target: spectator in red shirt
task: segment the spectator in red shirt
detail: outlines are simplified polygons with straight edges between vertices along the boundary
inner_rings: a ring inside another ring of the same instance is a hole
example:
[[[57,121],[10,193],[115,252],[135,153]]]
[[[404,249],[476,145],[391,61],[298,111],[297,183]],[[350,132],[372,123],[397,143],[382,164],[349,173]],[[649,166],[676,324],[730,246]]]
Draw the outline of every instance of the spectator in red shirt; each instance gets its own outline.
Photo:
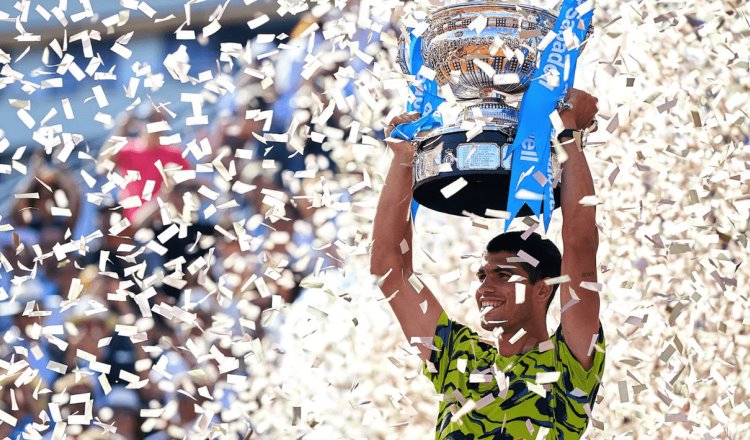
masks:
[[[131,140],[120,150],[115,159],[120,172],[124,176],[130,171],[137,171],[140,175],[140,179],[130,182],[125,188],[120,191],[119,200],[122,201],[132,196],[138,196],[144,204],[154,195],[158,194],[163,183],[163,178],[155,164],[160,161],[163,169],[173,169],[179,167],[184,170],[192,168],[189,162],[183,157],[180,149],[174,146],[162,145],[159,139],[161,132],[148,133],[147,127],[144,123],[139,137]],[[165,121],[164,115],[157,111],[153,111],[146,122],[151,123]],[[134,222],[134,216],[142,206],[124,209],[124,214],[130,222]],[[148,180],[154,181],[154,187],[146,199],[142,196]]]

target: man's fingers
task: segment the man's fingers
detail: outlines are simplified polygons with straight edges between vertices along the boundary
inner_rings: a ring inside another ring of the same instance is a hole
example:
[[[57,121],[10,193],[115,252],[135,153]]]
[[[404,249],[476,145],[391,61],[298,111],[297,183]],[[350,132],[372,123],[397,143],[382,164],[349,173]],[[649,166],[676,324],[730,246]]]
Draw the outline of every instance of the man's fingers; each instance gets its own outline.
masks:
[[[392,119],[388,125],[385,130],[386,136],[389,138],[396,126],[406,123],[409,123],[418,120],[422,115],[418,112],[412,112],[410,113],[405,113],[397,116]]]
[[[391,125],[398,125],[402,123],[406,123],[411,122],[418,120],[421,116],[421,115],[417,113],[418,114],[407,114],[401,115],[397,117],[392,120]]]

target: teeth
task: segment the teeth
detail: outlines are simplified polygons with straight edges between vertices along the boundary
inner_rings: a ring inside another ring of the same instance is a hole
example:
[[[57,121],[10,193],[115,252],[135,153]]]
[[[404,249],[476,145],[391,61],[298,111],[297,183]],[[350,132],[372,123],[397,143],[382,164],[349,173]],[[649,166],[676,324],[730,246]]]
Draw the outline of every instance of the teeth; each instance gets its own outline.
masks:
[[[482,301],[481,304],[481,308],[491,307],[497,307],[501,305],[501,303],[497,301]]]

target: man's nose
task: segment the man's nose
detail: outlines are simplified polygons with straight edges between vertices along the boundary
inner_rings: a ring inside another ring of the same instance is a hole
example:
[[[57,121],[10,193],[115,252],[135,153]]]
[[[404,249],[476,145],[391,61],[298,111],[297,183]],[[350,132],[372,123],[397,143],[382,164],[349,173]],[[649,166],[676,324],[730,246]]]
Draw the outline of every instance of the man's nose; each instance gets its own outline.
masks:
[[[477,289],[477,292],[481,294],[485,293],[489,293],[493,290],[490,284],[483,280]]]

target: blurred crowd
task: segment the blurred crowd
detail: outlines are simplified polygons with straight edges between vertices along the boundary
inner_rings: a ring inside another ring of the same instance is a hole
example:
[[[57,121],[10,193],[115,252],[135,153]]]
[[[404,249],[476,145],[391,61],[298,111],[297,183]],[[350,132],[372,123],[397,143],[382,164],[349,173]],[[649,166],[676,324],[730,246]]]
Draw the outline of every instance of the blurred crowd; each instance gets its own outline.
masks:
[[[32,438],[55,438],[64,431],[71,438],[118,438],[127,439],[198,438],[243,438],[254,430],[253,415],[237,404],[252,372],[249,359],[263,362],[264,340],[271,339],[273,349],[283,353],[285,307],[305,294],[303,279],[323,279],[341,268],[340,250],[350,234],[337,219],[353,198],[342,185],[332,147],[351,135],[352,118],[340,110],[344,105],[329,106],[329,87],[352,87],[353,78],[332,83],[349,61],[336,50],[309,80],[301,77],[303,51],[250,67],[278,71],[276,86],[263,88],[245,75],[236,75],[237,92],[223,97],[211,123],[195,133],[193,145],[171,145],[163,135],[179,116],[160,106],[148,103],[122,115],[107,142],[99,148],[88,169],[71,169],[62,164],[50,164],[43,151],[33,157],[25,186],[16,190],[10,217],[12,232],[0,233],[2,250],[0,281],[0,364],[1,410],[17,423],[0,422],[0,438],[22,434]],[[306,42],[315,20],[308,16],[297,26],[289,39]],[[349,169],[346,175],[362,180],[361,172]],[[331,108],[325,119],[317,115]]]
[[[289,36],[224,46],[216,58],[216,80],[204,84],[209,125],[187,126],[189,114],[168,103],[148,102],[121,116],[104,144],[76,146],[79,169],[39,152],[26,166],[26,182],[4,195],[14,206],[0,220],[0,438],[159,438],[423,438],[433,432],[437,408],[432,385],[420,375],[419,360],[406,344],[386,303],[367,273],[368,232],[385,170],[381,126],[403,107],[406,84],[394,63],[401,24],[423,20],[427,2],[407,2],[400,22],[400,2],[318,2]],[[590,137],[586,152],[596,182],[601,243],[599,256],[608,364],[587,438],[741,438],[750,426],[748,301],[746,296],[750,190],[747,103],[750,99],[748,3],[736,0],[676,3],[597,1],[594,36],[577,67],[578,86],[599,96],[601,130]],[[415,229],[414,253],[421,280],[440,295],[441,304],[462,323],[479,322],[471,288],[476,258],[498,228],[467,219],[431,213],[421,209]],[[189,59],[171,55],[159,81],[188,82]],[[548,236],[558,242],[560,228],[554,217]],[[308,3],[279,2],[295,13]]]

